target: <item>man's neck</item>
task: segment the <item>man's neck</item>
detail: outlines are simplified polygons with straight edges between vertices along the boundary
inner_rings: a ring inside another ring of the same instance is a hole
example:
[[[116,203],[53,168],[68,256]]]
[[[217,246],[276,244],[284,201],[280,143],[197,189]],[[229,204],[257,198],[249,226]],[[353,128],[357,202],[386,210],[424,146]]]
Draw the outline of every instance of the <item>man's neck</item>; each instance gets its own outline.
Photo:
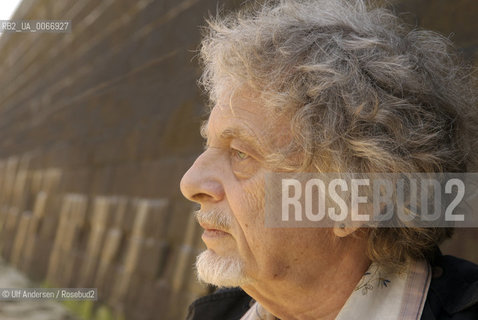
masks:
[[[281,320],[332,320],[336,317],[370,264],[370,260],[365,255],[364,243],[352,240],[345,249],[334,261],[329,261],[327,269],[317,268],[314,262],[304,267],[299,265],[283,279],[266,281],[257,280],[243,287],[245,291],[268,311]]]

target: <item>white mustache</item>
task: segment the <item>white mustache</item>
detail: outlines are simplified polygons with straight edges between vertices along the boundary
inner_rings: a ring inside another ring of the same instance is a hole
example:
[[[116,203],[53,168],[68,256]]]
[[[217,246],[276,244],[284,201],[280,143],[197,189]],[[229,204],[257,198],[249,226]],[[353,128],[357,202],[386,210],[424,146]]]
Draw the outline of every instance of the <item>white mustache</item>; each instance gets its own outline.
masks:
[[[222,230],[227,231],[232,228],[232,217],[226,214],[223,210],[215,209],[216,210],[204,211],[198,210],[194,212],[196,218],[199,223],[207,224],[212,226],[217,227]]]

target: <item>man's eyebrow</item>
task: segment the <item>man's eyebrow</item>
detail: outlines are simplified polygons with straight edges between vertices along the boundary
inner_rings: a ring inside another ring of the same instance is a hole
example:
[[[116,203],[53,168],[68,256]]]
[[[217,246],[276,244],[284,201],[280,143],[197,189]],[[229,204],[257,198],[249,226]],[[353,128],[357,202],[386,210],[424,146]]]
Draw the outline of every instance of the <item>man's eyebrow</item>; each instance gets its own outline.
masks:
[[[235,139],[234,138],[242,140],[247,143],[251,144],[253,148],[254,146],[258,152],[261,148],[259,143],[256,138],[243,129],[239,128],[227,128],[218,136],[222,139],[227,140]],[[208,145],[209,141],[208,133],[207,132],[208,120],[205,120],[201,125],[200,130],[200,134],[202,138],[206,140],[205,144]]]
[[[238,128],[234,127],[235,128],[227,128],[221,133],[219,137],[224,140],[228,140],[237,139],[244,141],[248,144],[258,152],[264,152],[263,147],[258,140],[258,139],[242,128]],[[208,128],[208,120],[204,120],[200,127],[200,134],[205,141],[204,146],[205,150],[209,145],[209,138],[207,130]]]
[[[259,144],[259,141],[252,135],[245,130],[240,128],[227,128],[221,133],[220,138],[225,140],[238,139],[243,141],[249,144],[253,147],[254,147],[259,151],[261,148]]]

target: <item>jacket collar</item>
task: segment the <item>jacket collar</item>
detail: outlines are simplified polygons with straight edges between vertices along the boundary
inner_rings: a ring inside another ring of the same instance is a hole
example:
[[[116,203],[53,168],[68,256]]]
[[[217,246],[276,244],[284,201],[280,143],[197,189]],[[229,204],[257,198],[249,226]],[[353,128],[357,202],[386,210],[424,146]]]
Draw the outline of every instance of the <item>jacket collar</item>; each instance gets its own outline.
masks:
[[[468,261],[450,256],[442,255],[438,249],[435,255],[431,262],[432,270],[432,281],[430,285],[430,292],[437,297],[442,307],[447,313],[452,314],[462,311],[473,305],[478,303],[478,266]]]

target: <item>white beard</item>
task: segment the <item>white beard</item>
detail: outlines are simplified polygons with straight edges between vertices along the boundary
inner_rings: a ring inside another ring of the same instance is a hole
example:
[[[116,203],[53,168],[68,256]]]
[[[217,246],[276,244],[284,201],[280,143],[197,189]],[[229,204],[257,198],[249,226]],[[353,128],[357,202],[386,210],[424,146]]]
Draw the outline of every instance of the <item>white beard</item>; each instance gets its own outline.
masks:
[[[222,257],[210,250],[206,250],[197,257],[196,262],[197,275],[199,280],[220,287],[232,287],[241,286],[249,282],[249,280],[244,274],[243,263],[239,258],[231,257]]]

